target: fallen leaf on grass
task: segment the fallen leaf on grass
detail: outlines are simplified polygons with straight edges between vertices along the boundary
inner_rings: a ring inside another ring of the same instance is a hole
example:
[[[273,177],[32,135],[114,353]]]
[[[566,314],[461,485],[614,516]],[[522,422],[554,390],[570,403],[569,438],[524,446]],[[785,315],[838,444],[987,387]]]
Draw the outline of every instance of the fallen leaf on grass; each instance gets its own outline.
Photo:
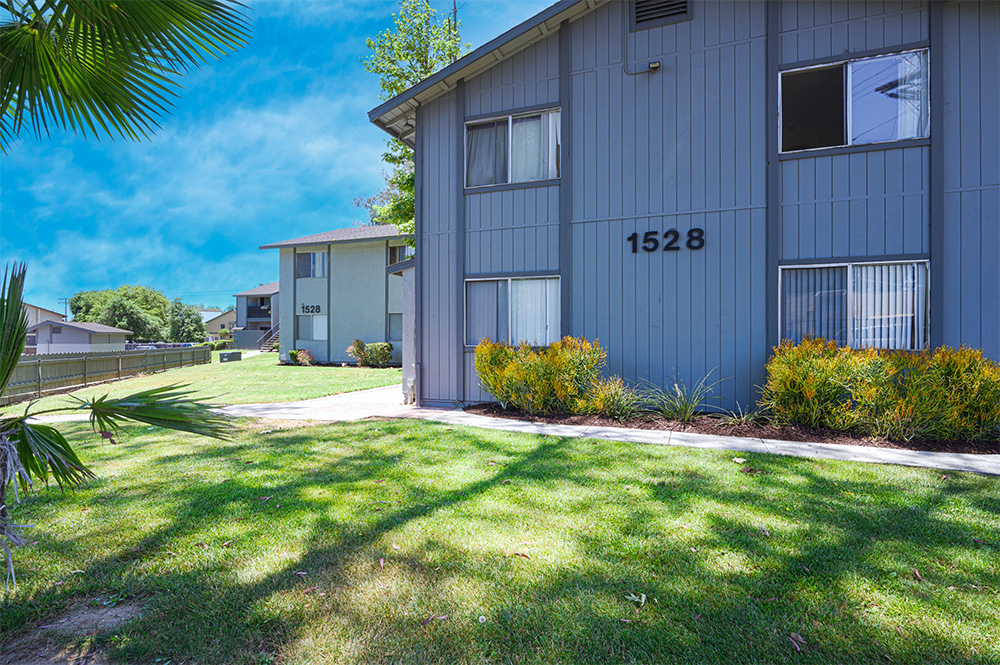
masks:
[[[383,483],[386,481],[383,479],[375,479],[374,482],[377,483]]]
[[[383,570],[384,568],[384,558],[380,558],[380,566]]]
[[[258,497],[259,501],[265,502],[273,498],[273,495],[270,495],[266,496]]]
[[[223,547],[227,547],[229,546],[234,542],[232,540],[224,542],[221,546]]]
[[[530,558],[529,555],[523,553],[517,552],[516,552],[511,556],[518,556],[528,559]]]
[[[986,541],[981,540],[976,538],[973,538],[972,541],[981,544],[987,544]]]
[[[400,550],[400,546],[394,541],[392,543],[392,548],[395,550]]]
[[[318,589],[318,586],[312,586],[307,588],[303,591],[307,594],[310,593]]]
[[[810,572],[810,570],[807,566],[799,564],[804,571],[809,572]]]
[[[793,632],[789,634],[792,640],[803,645],[807,645],[807,641],[800,635],[797,633]]]
[[[914,572],[915,577],[918,581],[922,582],[926,581],[922,577],[917,569],[913,569],[913,574]]]
[[[636,594],[632,592],[627,592],[625,595],[626,600],[639,603],[640,606],[644,606],[647,598],[646,594],[642,593]]]
[[[620,619],[621,622],[630,623],[634,622],[633,621],[632,619],[625,619],[624,618]]]
[[[794,639],[790,637],[788,637],[789,641],[792,643],[795,648],[797,652],[801,652],[801,649]]]
[[[204,549],[208,549],[209,547],[210,546],[205,543],[201,542],[197,542],[199,543],[195,543],[195,546],[201,547]]]
[[[742,464],[747,461],[746,460],[745,458],[739,457],[736,457],[732,458],[732,461],[738,464]]]
[[[305,571],[293,571],[293,575],[294,574],[300,577],[304,578],[307,574]]]
[[[759,526],[758,528],[761,533],[765,536],[769,537],[771,536],[771,532],[769,530],[766,526]]]

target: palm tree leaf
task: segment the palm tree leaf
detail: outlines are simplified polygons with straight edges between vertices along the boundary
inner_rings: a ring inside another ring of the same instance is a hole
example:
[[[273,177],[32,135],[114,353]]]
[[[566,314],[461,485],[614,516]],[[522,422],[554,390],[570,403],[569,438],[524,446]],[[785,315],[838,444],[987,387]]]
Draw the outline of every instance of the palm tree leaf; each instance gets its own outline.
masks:
[[[181,384],[172,384],[135,393],[125,397],[113,399],[106,395],[90,400],[75,398],[80,404],[75,408],[90,410],[92,427],[101,431],[116,431],[123,420],[129,420],[141,422],[159,427],[222,439],[230,438],[231,422],[229,418],[214,411],[215,405],[193,401],[188,397],[193,393]]]
[[[23,419],[0,420],[0,431],[6,432],[9,440],[13,441],[22,466],[28,477],[26,480],[37,479],[47,482],[50,476],[62,487],[66,485],[77,485],[95,475],[82,463],[62,433],[50,426],[26,423]]]
[[[28,326],[27,314],[23,306],[22,297],[26,268],[24,263],[15,263],[9,270],[5,267],[0,288],[0,395],[4,391],[19,360],[25,344]]]
[[[12,20],[0,24],[0,148],[5,148],[27,122],[36,135],[48,134],[50,124],[86,134],[144,138],[157,127],[156,119],[168,111],[176,76],[213,59],[218,59],[247,43],[250,23],[241,11],[244,6],[233,0],[38,0],[31,2],[19,1],[8,7]]]

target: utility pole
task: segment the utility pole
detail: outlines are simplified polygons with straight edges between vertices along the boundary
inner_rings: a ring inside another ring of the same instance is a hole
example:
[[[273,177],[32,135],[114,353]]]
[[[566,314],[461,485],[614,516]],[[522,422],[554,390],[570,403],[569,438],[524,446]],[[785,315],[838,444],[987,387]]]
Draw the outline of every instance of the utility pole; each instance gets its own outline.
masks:
[[[71,300],[67,298],[59,298],[58,301],[64,305],[64,320],[68,320],[68,302]]]

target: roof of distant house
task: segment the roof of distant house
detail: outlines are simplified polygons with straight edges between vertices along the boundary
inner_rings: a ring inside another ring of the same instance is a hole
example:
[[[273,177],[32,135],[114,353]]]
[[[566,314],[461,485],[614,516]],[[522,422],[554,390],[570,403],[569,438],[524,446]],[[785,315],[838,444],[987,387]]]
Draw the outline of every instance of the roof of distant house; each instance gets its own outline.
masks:
[[[266,249],[292,247],[333,243],[398,238],[406,237],[400,235],[396,227],[392,225],[372,225],[366,226],[345,228],[260,246],[260,249]]]
[[[218,308],[198,308],[198,311],[204,324],[221,314],[222,310]]]
[[[258,296],[264,296],[277,294],[279,291],[279,282],[277,281],[271,283],[262,285],[257,287],[234,295],[234,297],[245,296],[251,297]]]
[[[104,325],[99,323],[71,321],[67,322],[61,321],[46,320],[28,328],[29,332],[46,325],[63,326],[84,331],[91,333],[102,334],[133,334],[133,331],[118,328]]]
[[[232,315],[235,318],[236,313],[234,309],[229,310],[217,313],[214,317],[204,322],[207,324],[211,322],[224,317],[228,315]]]

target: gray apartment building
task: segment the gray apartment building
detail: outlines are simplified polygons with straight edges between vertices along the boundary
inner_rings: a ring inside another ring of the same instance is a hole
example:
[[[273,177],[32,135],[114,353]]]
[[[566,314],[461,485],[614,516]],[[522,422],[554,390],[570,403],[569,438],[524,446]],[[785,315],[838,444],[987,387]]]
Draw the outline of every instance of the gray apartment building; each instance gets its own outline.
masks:
[[[473,348],[482,337],[546,344],[566,334],[596,339],[609,351],[609,370],[629,380],[662,383],[676,374],[690,384],[708,374],[724,380],[716,389],[723,407],[753,404],[771,348],[781,340],[820,335],[853,346],[916,350],[943,345],[973,345],[1000,361],[1000,2],[563,0],[369,113],[372,122],[416,148],[416,330],[417,396],[420,404],[452,404],[486,399],[475,373]]]
[[[280,315],[280,359],[287,362],[290,349],[307,349],[318,362],[356,362],[345,351],[356,338],[368,343],[390,341],[393,345],[393,363],[401,363],[403,332],[403,280],[397,269],[409,256],[411,249],[407,244],[407,237],[399,235],[395,226],[378,225],[340,229],[264,245],[260,249],[279,249],[279,281],[272,286],[286,305]]]

